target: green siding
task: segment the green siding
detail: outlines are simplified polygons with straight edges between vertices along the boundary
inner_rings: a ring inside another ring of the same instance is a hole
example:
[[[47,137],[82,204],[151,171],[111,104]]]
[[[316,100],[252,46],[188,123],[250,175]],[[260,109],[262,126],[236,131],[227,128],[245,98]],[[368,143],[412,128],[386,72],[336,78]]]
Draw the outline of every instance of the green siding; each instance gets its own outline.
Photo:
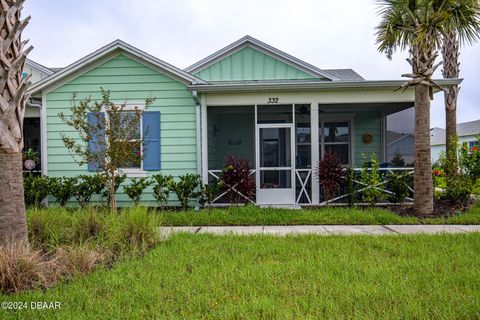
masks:
[[[235,52],[219,61],[196,73],[195,76],[207,81],[224,81],[247,80],[282,80],[311,79],[315,77],[303,71],[285,63],[248,46]]]
[[[58,112],[64,112],[67,116],[70,112],[72,93],[76,91],[78,100],[90,96],[94,99],[100,99],[100,87],[111,91],[111,99],[118,103],[143,103],[148,96],[157,98],[148,110],[161,112],[161,151],[162,173],[178,176],[188,173],[196,173],[196,137],[195,104],[190,93],[186,90],[186,85],[123,55],[120,55],[83,74],[64,85],[47,94],[47,136],[48,158],[48,175],[54,177],[71,176],[88,173],[86,165],[82,167],[75,163],[73,157],[64,146],[61,140],[61,132],[74,136],[74,132],[59,119]],[[148,188],[142,200],[153,204],[152,190]],[[128,205],[128,198],[124,195],[119,195],[119,205]],[[149,174],[155,174],[159,172],[149,171]],[[121,187],[119,193],[123,192]]]
[[[381,116],[379,112],[371,111],[367,112],[356,112],[354,116],[354,162],[355,160],[354,166],[359,167],[363,164],[363,154],[369,160],[373,153],[379,162],[381,158]],[[373,140],[370,144],[365,144],[362,140],[362,136],[366,133],[372,134]]]

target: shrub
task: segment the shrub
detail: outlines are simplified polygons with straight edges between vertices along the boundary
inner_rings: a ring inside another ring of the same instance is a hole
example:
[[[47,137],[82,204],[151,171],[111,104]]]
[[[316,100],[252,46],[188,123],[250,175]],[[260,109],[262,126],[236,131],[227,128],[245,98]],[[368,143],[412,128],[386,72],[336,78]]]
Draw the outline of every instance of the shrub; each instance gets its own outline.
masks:
[[[345,172],[346,182],[345,184],[347,196],[347,201],[349,206],[353,206],[355,203],[355,197],[356,199],[355,192],[355,172],[353,168],[351,167],[347,167]]]
[[[411,177],[408,173],[393,173],[386,176],[387,181],[386,183],[388,190],[393,193],[388,195],[388,200],[393,203],[403,203],[406,197],[408,196],[409,192],[408,184]]]
[[[159,216],[154,213],[149,213],[147,208],[137,207],[123,210],[118,215],[110,215],[107,224],[109,228],[107,232],[108,236],[107,245],[112,251],[115,257],[136,256],[144,254],[148,250],[160,242],[160,234],[157,229],[160,225]]]
[[[72,244],[80,244],[91,241],[94,239],[101,240],[106,236],[106,230],[107,228],[105,220],[105,216],[102,212],[98,212],[92,208],[87,208],[81,213],[75,211],[75,217],[71,221],[71,226],[68,226],[73,234]]]
[[[92,271],[104,261],[104,254],[98,251],[92,249],[87,245],[82,245],[64,246],[59,248],[56,253],[56,263],[61,271],[63,277],[68,278],[74,277],[74,276],[86,274]]]
[[[449,167],[449,174],[447,177],[446,185],[440,197],[455,203],[459,203],[463,205],[467,205],[475,189],[480,183],[480,152],[477,145],[469,149],[468,145],[465,143],[458,146],[458,159],[457,163],[453,165],[449,164],[446,156],[442,155],[439,161],[438,169],[440,172],[445,171],[445,173]],[[434,177],[436,172],[434,167]],[[452,168],[454,165],[457,169]]]
[[[130,185],[126,186],[122,186],[124,191],[133,202],[134,202],[135,206],[139,203],[141,196],[144,190],[152,183],[149,178],[145,177],[141,177],[143,178],[132,178],[130,181]]]
[[[41,251],[29,249],[27,244],[15,241],[7,241],[4,245],[0,247],[0,288],[3,293],[13,293],[37,287],[47,287],[53,283],[60,273],[55,260],[48,259]]]
[[[25,202],[26,206],[40,207],[42,202],[50,193],[50,178],[46,176],[36,176],[28,174],[24,176],[24,194]]]
[[[77,201],[79,202],[80,206],[84,207],[86,204],[90,203],[91,197],[95,194],[99,194],[103,190],[104,186],[102,178],[100,175],[94,174],[96,175],[83,175],[79,176],[79,179],[76,184],[73,193]]]
[[[245,198],[251,199],[255,197],[256,187],[255,179],[251,176],[250,164],[247,159],[242,159],[231,156],[227,156],[225,159],[225,165],[220,175],[220,179],[222,183],[222,186],[227,193],[230,203],[241,203],[250,202]]]
[[[362,201],[368,203],[372,206],[379,202],[382,198],[383,192],[383,187],[381,178],[379,172],[379,165],[375,155],[373,153],[369,162],[366,161],[365,156],[360,176],[363,191],[362,189],[361,193],[362,197]]]
[[[333,198],[338,194],[340,187],[344,184],[346,179],[344,171],[340,160],[336,156],[333,152],[328,151],[324,153],[322,158],[316,165],[314,172],[315,177],[322,187],[324,194],[325,202]]]
[[[211,184],[205,184],[202,188],[202,196],[200,201],[202,205],[207,204],[212,204],[212,203],[220,193],[222,189],[223,185],[223,181],[217,181]]]
[[[199,197],[201,193],[197,191],[200,185],[200,177],[195,174],[186,174],[179,177],[179,181],[170,180],[169,189],[175,192],[179,201],[183,210],[187,209],[190,201]]]
[[[170,175],[164,175],[160,173],[153,176],[153,181],[154,185],[153,188],[153,195],[157,201],[162,209],[167,202],[169,197],[169,191],[170,193],[169,187],[173,181],[173,177]]]
[[[63,207],[69,201],[71,197],[73,197],[75,191],[75,187],[77,183],[77,178],[73,177],[69,178],[63,177],[65,178],[51,178],[50,183],[50,187],[51,195],[54,196],[59,205]]]

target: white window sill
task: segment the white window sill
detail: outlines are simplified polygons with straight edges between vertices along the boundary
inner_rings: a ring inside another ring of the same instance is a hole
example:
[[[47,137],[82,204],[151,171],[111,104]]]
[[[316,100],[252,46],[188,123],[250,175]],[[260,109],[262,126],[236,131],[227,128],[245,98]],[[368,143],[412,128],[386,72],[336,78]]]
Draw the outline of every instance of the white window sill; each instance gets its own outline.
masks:
[[[146,177],[148,176],[148,172],[140,169],[120,169],[116,171],[116,174],[121,175],[125,174],[125,175],[130,178],[136,177],[134,178],[141,177]]]

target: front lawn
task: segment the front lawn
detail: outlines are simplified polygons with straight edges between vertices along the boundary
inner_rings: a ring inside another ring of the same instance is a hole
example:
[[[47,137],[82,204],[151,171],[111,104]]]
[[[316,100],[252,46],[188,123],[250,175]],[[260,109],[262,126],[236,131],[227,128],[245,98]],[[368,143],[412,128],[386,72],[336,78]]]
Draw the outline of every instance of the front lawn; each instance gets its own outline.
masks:
[[[58,301],[62,305],[60,310],[38,310],[0,311],[0,319],[28,318],[69,319],[301,319],[343,319],[348,318],[371,319],[473,319],[480,318],[480,234],[416,235],[394,236],[333,236],[325,237],[309,235],[280,237],[266,236],[224,236],[179,234],[164,242],[143,257],[119,263],[109,270],[103,269],[54,288],[0,297],[4,301]]]
[[[201,210],[197,212],[192,211],[180,212],[161,212],[161,220],[163,225],[172,226],[198,226],[207,225],[211,226],[224,225],[307,225],[330,224],[345,224],[355,225],[370,224],[374,225],[385,224],[480,224],[480,204],[469,210],[467,213],[459,213],[450,217],[434,218],[402,217],[387,209],[368,208],[325,207],[314,209],[293,210],[270,208],[261,208],[252,206],[220,208]]]

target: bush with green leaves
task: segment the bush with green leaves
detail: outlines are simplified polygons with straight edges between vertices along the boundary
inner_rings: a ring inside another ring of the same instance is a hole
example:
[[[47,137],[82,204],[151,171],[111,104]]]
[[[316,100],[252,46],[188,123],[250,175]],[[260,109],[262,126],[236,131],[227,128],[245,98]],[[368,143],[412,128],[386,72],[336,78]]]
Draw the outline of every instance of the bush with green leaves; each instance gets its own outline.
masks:
[[[136,206],[138,205],[144,190],[149,186],[151,185],[152,181],[147,177],[143,177],[139,178],[131,178],[130,180],[130,184],[128,185],[124,185],[123,188],[124,191],[127,195],[134,203],[135,207]]]
[[[388,200],[393,203],[404,203],[405,199],[409,194],[409,189],[408,184],[412,177],[408,173],[405,172],[401,173],[393,173],[386,176],[386,183],[387,189],[393,193],[388,195]]]
[[[50,190],[51,194],[56,200],[59,205],[63,207],[74,195],[75,189],[77,182],[77,177],[64,177],[62,178],[51,178],[50,183]]]
[[[175,192],[182,208],[182,209],[186,210],[189,206],[190,201],[197,199],[201,194],[199,190],[201,182],[200,180],[200,176],[195,174],[186,174],[181,176],[180,176],[178,181],[173,180],[170,182],[169,189]]]
[[[367,161],[364,155],[363,160],[362,168],[360,176],[361,186],[361,196],[362,202],[368,203],[373,206],[380,201],[383,197],[383,192],[384,188],[382,184],[382,179],[379,172],[379,164],[374,153],[369,160],[371,161]]]
[[[24,193],[25,203],[27,207],[40,207],[42,202],[50,193],[50,178],[47,176],[38,176],[30,174],[24,175]]]
[[[355,186],[355,170],[351,167],[350,166],[346,168],[345,173],[345,187],[347,195],[347,202],[349,206],[353,206],[355,203],[356,196],[355,191],[356,191]]]
[[[153,190],[153,195],[162,209],[165,206],[168,201],[169,197],[169,192],[170,192],[169,188],[174,178],[170,175],[165,175],[161,173],[160,173],[153,176],[153,180],[152,182],[154,183]]]
[[[99,175],[95,174],[96,175],[80,175],[78,178],[77,184],[75,185],[73,194],[76,199],[82,207],[90,203],[91,197],[95,194],[100,194],[104,188],[103,178]]]
[[[211,205],[213,201],[217,198],[221,191],[223,187],[223,183],[220,179],[215,182],[210,184],[205,184],[202,188],[202,193],[201,197],[200,202],[203,205],[207,204]]]
[[[457,144],[457,149],[458,159],[456,164],[452,165],[448,162],[446,154],[442,154],[438,161],[437,166],[433,168],[433,173],[435,177],[439,171],[441,174],[449,169],[449,174],[446,178],[446,184],[439,198],[463,205],[467,205],[470,200],[472,195],[476,189],[480,187],[480,152],[478,146],[469,147],[466,143],[463,144]],[[451,167],[456,166],[456,170]],[[444,175],[438,175],[441,177]]]

